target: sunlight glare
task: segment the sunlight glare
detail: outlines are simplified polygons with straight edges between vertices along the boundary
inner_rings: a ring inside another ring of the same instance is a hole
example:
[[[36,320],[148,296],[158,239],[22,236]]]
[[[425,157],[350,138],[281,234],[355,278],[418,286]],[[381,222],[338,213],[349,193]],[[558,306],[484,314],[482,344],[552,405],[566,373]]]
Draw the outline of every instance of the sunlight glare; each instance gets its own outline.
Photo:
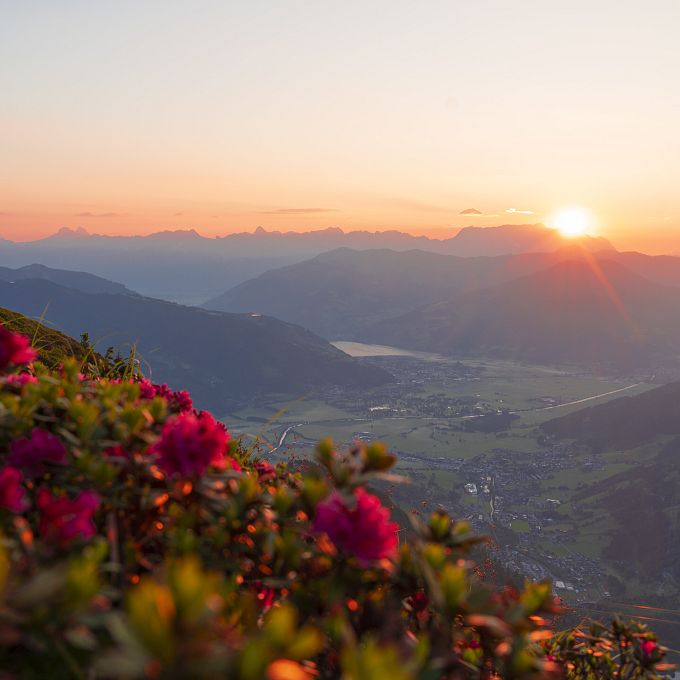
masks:
[[[587,235],[593,226],[593,221],[588,212],[580,208],[567,208],[558,211],[551,221],[551,226],[560,231],[563,236],[572,238]]]

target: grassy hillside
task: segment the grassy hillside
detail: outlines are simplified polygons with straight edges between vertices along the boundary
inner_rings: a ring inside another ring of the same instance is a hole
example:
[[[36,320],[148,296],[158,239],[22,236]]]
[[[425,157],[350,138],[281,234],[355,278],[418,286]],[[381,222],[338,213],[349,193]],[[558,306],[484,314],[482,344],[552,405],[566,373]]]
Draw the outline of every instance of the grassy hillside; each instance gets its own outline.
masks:
[[[653,584],[657,578],[660,584],[670,576],[677,580],[680,575],[680,438],[675,438],[664,445],[652,459],[576,491],[572,500],[572,506],[581,508],[586,512],[590,511],[599,523],[609,523],[608,542],[603,548],[602,556],[605,560],[615,565],[626,581],[638,578],[642,583],[646,580]]]
[[[87,350],[80,342],[58,331],[48,327],[19,313],[0,307],[0,323],[10,330],[21,333],[31,338],[33,346],[38,350],[41,362],[54,369],[67,358],[74,358],[81,361],[85,358]]]
[[[623,397],[607,403],[585,409],[545,422],[541,426],[542,432],[561,439],[576,439],[598,449],[614,448],[629,449],[664,435],[680,435],[680,382],[674,382],[632,397]]]
[[[576,488],[570,500],[572,513],[581,513],[584,531],[601,531],[603,537],[602,558],[616,568],[626,582],[659,583],[659,587],[671,577],[679,579],[678,559],[680,555],[680,407],[680,382],[674,382],[631,397],[623,397],[547,421],[539,427],[542,432],[558,439],[573,439],[603,460],[633,461],[620,471]]]

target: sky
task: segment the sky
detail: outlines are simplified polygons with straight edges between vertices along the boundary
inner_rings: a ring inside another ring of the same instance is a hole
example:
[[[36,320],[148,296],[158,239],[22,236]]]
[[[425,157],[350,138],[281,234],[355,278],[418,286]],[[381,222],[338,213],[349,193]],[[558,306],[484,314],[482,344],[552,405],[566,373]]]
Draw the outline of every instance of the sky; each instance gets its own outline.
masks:
[[[264,228],[303,231],[335,225],[347,229],[394,229],[445,236],[466,225],[549,222],[567,206],[581,206],[591,217],[589,228],[622,248],[680,253],[680,3],[676,0],[427,0],[357,0],[137,1],[0,0],[0,236],[21,240],[45,236],[66,225],[104,234],[148,233],[164,229],[194,228],[206,236]]]

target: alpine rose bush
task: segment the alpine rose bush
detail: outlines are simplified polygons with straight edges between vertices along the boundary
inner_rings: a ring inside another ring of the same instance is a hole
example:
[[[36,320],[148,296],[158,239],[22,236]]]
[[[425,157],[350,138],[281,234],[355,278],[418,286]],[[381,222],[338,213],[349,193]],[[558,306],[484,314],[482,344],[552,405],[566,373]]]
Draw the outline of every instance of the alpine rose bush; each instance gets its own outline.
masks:
[[[396,552],[399,525],[390,521],[390,514],[377,497],[368,493],[361,487],[354,491],[352,500],[353,508],[347,503],[339,493],[335,492],[325,501],[318,504],[313,524],[314,531],[325,532],[338,548],[356,556],[363,565],[367,565],[372,561],[393,557]]]
[[[229,437],[227,429],[210,414],[196,412],[189,396],[129,373],[129,364],[117,357],[111,367],[106,356],[83,366],[70,360],[54,371],[36,363],[28,341],[0,329],[0,464],[0,676],[5,680],[71,679],[256,680],[385,680],[542,679],[657,678],[664,669],[665,650],[645,627],[620,621],[554,634],[561,608],[547,583],[527,583],[521,591],[497,589],[483,579],[471,558],[471,550],[483,540],[441,511],[398,528],[379,490],[401,480],[390,471],[396,459],[379,443],[338,451],[329,440],[319,443],[316,459],[295,466],[283,460],[264,460]],[[5,370],[25,370],[30,380]]]
[[[168,419],[161,432],[160,438],[151,450],[152,455],[158,455],[158,465],[166,474],[184,477],[201,476],[210,465],[221,468],[231,463],[231,459],[227,460],[226,454],[229,437],[227,430],[222,426],[208,413],[204,412],[197,415],[191,413],[183,412]]]

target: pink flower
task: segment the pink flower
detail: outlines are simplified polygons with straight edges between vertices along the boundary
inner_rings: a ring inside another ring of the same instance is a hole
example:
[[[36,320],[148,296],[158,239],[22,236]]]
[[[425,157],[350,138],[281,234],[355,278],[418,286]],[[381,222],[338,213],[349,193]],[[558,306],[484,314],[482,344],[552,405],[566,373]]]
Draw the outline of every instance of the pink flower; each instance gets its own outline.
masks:
[[[11,443],[9,460],[11,464],[22,469],[27,474],[32,477],[40,476],[45,470],[44,462],[49,462],[57,464],[64,464],[67,453],[66,449],[59,438],[40,428],[33,428],[30,437],[16,440]]]
[[[325,532],[337,547],[356,556],[364,564],[394,555],[397,547],[397,538],[398,524],[391,522],[389,510],[381,505],[379,498],[368,493],[363,488],[357,488],[354,493],[356,503],[354,508],[350,508],[338,492],[332,493],[330,497],[317,506],[313,529],[318,532]]]
[[[643,653],[646,657],[650,657],[654,654],[658,647],[657,643],[652,640],[645,640],[641,645]]]
[[[144,378],[138,381],[137,383],[140,389],[140,398],[147,400],[152,400],[157,395],[157,391],[156,386],[151,383],[148,379]]]
[[[39,383],[38,378],[29,373],[23,372],[24,373],[14,374],[8,375],[6,379],[6,384],[21,389],[28,384],[35,384]]]
[[[167,384],[154,384],[145,378],[136,382],[140,387],[140,397],[146,400],[150,400],[158,396],[166,400],[181,413],[193,411],[193,402],[189,393],[183,390],[173,392]]]
[[[184,390],[172,392],[171,400],[176,407],[180,413],[191,412],[194,408],[192,399],[189,393]]]
[[[26,336],[8,331],[4,326],[0,324],[0,370],[4,370],[11,365],[21,365],[29,363],[37,359],[38,353],[30,346],[30,341]]]
[[[88,491],[81,492],[75,499],[71,500],[65,497],[55,497],[45,487],[39,491],[37,498],[37,504],[40,511],[39,530],[42,537],[46,540],[58,543],[63,546],[78,538],[85,540],[93,537],[96,533],[96,527],[93,521],[93,516],[101,502],[96,492]]]
[[[238,472],[242,471],[242,468],[238,461],[231,457],[226,454],[223,458],[213,463],[214,467],[220,470],[230,469]]]
[[[152,453],[158,456],[159,467],[168,475],[178,475],[182,477],[199,476],[211,465],[222,468],[233,461],[225,455],[229,438],[229,434],[222,424],[217,422],[209,413],[204,412],[197,415],[193,413],[184,413],[170,417],[164,425],[159,441],[152,447]]]
[[[155,392],[155,396],[159,396],[167,400],[171,399],[172,395],[172,391],[168,385],[164,383],[165,384],[159,384],[153,383],[152,386]]]
[[[17,468],[7,467],[0,471],[0,507],[5,508],[14,513],[19,513],[26,509],[28,505],[24,497],[25,492],[21,484],[22,474]]]
[[[263,482],[268,481],[276,477],[276,470],[274,466],[267,462],[259,461],[254,464],[254,468],[258,475],[258,481]]]

